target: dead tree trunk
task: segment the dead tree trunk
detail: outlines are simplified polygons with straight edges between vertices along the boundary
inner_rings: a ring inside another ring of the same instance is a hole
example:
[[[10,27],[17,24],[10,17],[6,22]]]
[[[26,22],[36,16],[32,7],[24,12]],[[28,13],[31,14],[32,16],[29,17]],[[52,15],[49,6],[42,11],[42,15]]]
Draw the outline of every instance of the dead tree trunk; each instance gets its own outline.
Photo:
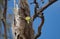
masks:
[[[37,2],[36,1],[37,0],[34,0],[33,4],[34,2],[35,5],[35,10],[34,11],[35,13],[32,18],[30,15],[30,13],[29,6],[27,0],[20,0],[20,5],[19,3],[20,7],[18,9],[18,5],[17,5],[15,0],[14,1],[14,20],[12,26],[12,30],[14,38],[15,39],[37,39],[41,34],[41,29],[44,23],[44,16],[42,12],[49,6],[57,0],[54,0],[50,2],[49,2],[39,10],[36,9],[40,7],[39,6]],[[36,17],[37,17],[41,18],[41,22],[42,20],[41,25],[39,25],[37,34],[35,35],[34,36],[34,31],[32,27],[32,23]],[[28,19],[30,19],[31,20],[26,20]],[[29,22],[28,23],[28,21],[29,21]],[[27,19],[26,19],[26,18],[27,18]]]
[[[18,13],[18,8],[16,2],[15,2],[14,15],[14,22],[12,27],[12,31],[14,35],[14,39],[34,39],[34,38],[33,35],[34,37],[34,32],[32,27],[32,23],[31,21],[29,25],[25,19],[28,15],[30,18],[30,13],[29,6],[27,2],[27,0],[20,0],[20,8]]]
[[[34,32],[32,26],[32,22],[29,23],[29,25],[25,19],[22,19],[21,20],[21,25],[19,25],[24,27],[23,32],[23,36],[25,36],[25,39],[34,39]],[[27,0],[20,0],[20,12],[19,13],[21,17],[22,18],[30,17],[31,19],[30,14],[29,6]],[[23,39],[24,39],[24,38],[23,37]]]

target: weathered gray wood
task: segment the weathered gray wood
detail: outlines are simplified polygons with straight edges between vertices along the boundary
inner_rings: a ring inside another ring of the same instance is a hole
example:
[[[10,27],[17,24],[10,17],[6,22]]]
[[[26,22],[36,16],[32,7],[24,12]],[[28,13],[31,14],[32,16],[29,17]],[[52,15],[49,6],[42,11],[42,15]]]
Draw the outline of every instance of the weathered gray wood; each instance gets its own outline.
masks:
[[[32,17],[32,19],[30,16],[30,12],[29,7],[27,0],[19,0],[20,4],[19,2],[20,7],[18,9],[18,6],[15,2],[14,0],[14,7],[15,5],[14,10],[14,20],[12,26],[12,30],[14,38],[15,39],[37,39],[41,34],[41,30],[44,23],[44,17],[42,12],[49,6],[55,2],[55,0],[54,0],[50,2],[48,2],[48,4],[44,6],[39,10],[37,10],[37,6],[38,2],[37,4],[36,0],[34,0],[33,4],[34,2],[36,5],[34,13],[35,11],[35,13]],[[41,23],[38,28],[38,31],[36,35],[34,35],[34,31],[32,27],[32,23],[36,17],[40,17],[41,19]],[[27,21],[24,19],[29,16],[30,18],[31,18],[31,20],[29,24],[28,25]],[[40,0],[42,1],[44,0]]]
[[[15,39],[34,39],[34,32],[32,27],[32,23],[31,21],[29,25],[24,18],[28,16],[30,16],[30,12],[28,2],[27,4],[27,0],[20,0],[20,6],[19,12],[18,14],[18,9],[17,5],[14,9],[14,20],[16,21],[13,22],[12,29],[13,34],[14,38]],[[20,19],[20,17],[21,17],[21,18]]]

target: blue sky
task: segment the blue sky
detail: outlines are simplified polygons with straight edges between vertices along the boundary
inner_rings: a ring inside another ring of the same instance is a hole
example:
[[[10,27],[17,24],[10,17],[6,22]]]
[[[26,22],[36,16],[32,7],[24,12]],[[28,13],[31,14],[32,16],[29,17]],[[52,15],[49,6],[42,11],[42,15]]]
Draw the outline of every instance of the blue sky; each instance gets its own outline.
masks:
[[[40,37],[37,39],[60,39],[60,10],[59,12],[60,8],[60,3],[59,5],[60,1],[60,0],[59,0],[53,4],[47,8],[47,9],[43,11],[45,18],[45,22],[42,28],[42,33]],[[34,22],[33,26],[35,30],[36,32],[39,24],[40,24],[41,20],[42,19],[36,18],[36,20]],[[31,5],[30,9],[32,12],[31,13],[31,15],[33,11],[32,11],[33,9],[31,8],[35,7]],[[47,1],[46,0],[46,2],[47,2]]]
[[[60,10],[59,12],[60,8],[60,0],[59,0],[53,4],[47,8],[47,9],[43,11],[45,18],[45,22],[42,28],[42,32],[41,30],[42,33],[40,37],[37,39],[60,39]],[[33,23],[34,30],[37,31],[38,25],[40,24],[41,20],[40,18],[36,18],[34,22]],[[8,3],[8,12],[6,13],[11,13],[9,14],[13,13],[13,9],[12,11],[13,7],[13,0],[10,0]],[[34,5],[28,5],[30,6],[31,16],[34,14],[34,10],[33,12],[34,8],[33,10]],[[28,0],[29,3],[33,2],[31,1],[33,0]],[[48,0],[44,1],[47,2],[47,1]],[[40,4],[39,0],[38,1]],[[41,6],[42,6],[42,5],[41,4]]]
[[[59,0],[55,3],[48,7],[47,9],[43,12],[45,17],[45,22],[42,29],[42,34],[41,34],[41,37],[39,37],[39,39],[60,39],[60,11],[59,10],[60,10],[60,4],[59,3],[60,3],[60,0]],[[35,26],[34,29],[36,29],[36,24],[38,26],[39,23],[39,18],[37,18],[37,20],[36,19],[34,25]],[[37,21],[37,22],[36,22]]]

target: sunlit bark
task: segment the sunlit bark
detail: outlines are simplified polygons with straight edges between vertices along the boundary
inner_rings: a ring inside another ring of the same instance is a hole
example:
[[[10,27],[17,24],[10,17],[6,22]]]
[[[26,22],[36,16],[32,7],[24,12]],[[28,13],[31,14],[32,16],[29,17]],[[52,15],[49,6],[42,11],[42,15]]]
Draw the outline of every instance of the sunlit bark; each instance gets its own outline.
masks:
[[[35,4],[34,13],[35,13],[31,18],[30,13],[29,6],[27,1],[29,0],[19,0],[20,4],[19,2],[20,7],[18,7],[18,3],[17,5],[15,0],[14,1],[14,20],[12,26],[12,30],[14,38],[15,39],[37,39],[40,35],[41,37],[41,30],[44,23],[44,16],[42,12],[49,6],[55,2],[57,1],[55,0],[53,0],[49,2],[44,6],[41,8],[40,9],[41,10],[38,10],[36,9],[40,7],[39,6],[37,2],[36,1],[38,0],[34,0],[34,2],[32,4],[34,3]],[[32,23],[35,19],[37,17],[41,18],[41,23],[38,28],[38,31],[36,35],[34,35],[34,31],[32,27],[32,24],[34,23]],[[28,15],[31,19],[29,25],[25,19]],[[44,2],[44,0],[41,0],[41,2]]]

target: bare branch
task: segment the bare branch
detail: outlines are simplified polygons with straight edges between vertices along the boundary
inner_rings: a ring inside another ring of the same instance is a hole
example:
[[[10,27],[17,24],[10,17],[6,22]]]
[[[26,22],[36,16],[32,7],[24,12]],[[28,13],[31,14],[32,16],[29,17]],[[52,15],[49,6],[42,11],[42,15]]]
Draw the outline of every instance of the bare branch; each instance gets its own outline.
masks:
[[[36,13],[34,14],[32,18],[33,20],[33,22],[36,17],[40,17],[42,21],[39,27],[38,28],[38,33],[36,34],[35,39],[37,39],[41,34],[41,30],[44,23],[44,17],[42,12],[52,4],[58,0],[53,0],[49,2],[44,6]],[[36,9],[36,11],[37,11],[37,10]]]
[[[58,0],[51,0],[53,1],[49,2],[39,10],[38,11],[36,14],[34,14],[32,18],[34,22],[34,20],[37,16],[37,15],[41,13],[39,12],[42,12],[52,4]]]
[[[51,5],[58,0],[52,0],[52,1],[47,3],[47,4],[40,9],[38,13],[42,12]]]
[[[41,18],[41,24],[39,25],[37,34],[35,35],[35,39],[37,39],[41,34],[41,30],[44,23],[44,17],[42,13],[41,15],[38,16]]]
[[[7,35],[6,26],[6,17],[7,5],[7,0],[5,0],[5,4],[4,8],[3,17],[2,21],[4,26],[4,29],[5,39],[7,39]]]
[[[34,21],[34,20],[37,16],[37,8],[39,8],[38,2],[35,0],[34,1],[33,3],[35,4],[34,12],[34,16],[32,17],[33,21]],[[36,15],[36,16],[35,17],[35,15]]]

